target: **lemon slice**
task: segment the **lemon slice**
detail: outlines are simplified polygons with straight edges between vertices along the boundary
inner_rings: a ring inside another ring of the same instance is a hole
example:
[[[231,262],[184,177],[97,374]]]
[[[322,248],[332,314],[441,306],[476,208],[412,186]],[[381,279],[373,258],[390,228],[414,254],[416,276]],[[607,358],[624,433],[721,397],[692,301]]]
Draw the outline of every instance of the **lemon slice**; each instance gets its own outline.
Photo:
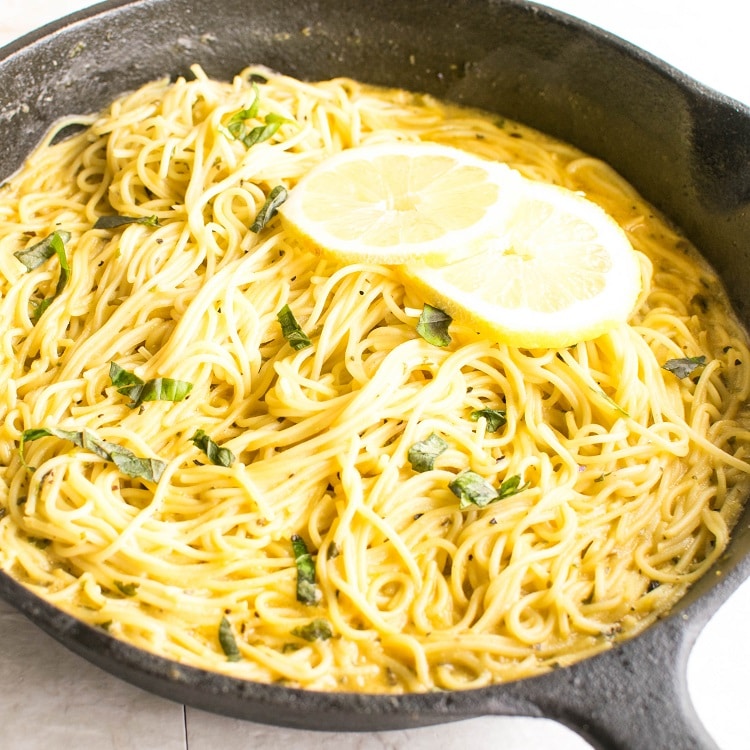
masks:
[[[307,173],[290,192],[279,213],[287,229],[315,251],[345,263],[364,262],[399,264],[416,259],[443,259],[471,252],[475,241],[492,230],[505,206],[504,195],[512,193],[521,175],[503,164],[483,159],[458,149],[426,142],[389,142],[347,149],[323,161]]]
[[[640,266],[637,255],[620,226],[600,207],[578,194],[557,186],[522,179],[520,189],[514,196],[511,206],[494,228],[494,236],[484,241],[473,255],[448,263],[408,263],[400,268],[406,284],[416,288],[427,302],[481,333],[513,346],[559,348],[595,338],[627,319],[633,308],[641,288]]]

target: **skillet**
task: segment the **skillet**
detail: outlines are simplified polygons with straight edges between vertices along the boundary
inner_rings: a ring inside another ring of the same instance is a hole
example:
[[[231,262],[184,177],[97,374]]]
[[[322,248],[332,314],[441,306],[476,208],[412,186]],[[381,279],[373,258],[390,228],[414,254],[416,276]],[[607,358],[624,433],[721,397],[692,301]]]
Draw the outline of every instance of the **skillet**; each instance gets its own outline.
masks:
[[[517,0],[416,0],[402,6],[379,0],[300,0],[293,4],[223,0],[112,0],[44,28],[0,51],[0,180],[13,172],[55,119],[64,114],[97,111],[119,94],[160,76],[184,73],[196,61],[212,76],[227,78],[252,61],[310,80],[345,74],[375,84],[398,86],[489,109],[548,132],[608,161],[687,232],[722,276],[743,323],[750,324],[748,247],[745,241],[750,227],[750,110],[704,88],[642,52],[601,31],[559,13]],[[4,574],[0,574],[0,595],[63,644],[112,673],[168,698],[231,716],[301,728],[360,731],[403,728],[489,714],[545,716],[563,722],[600,748],[704,748],[716,747],[698,721],[688,698],[685,675],[688,653],[704,623],[750,572],[750,510],[745,510],[721,565],[696,584],[670,615],[634,639],[613,650],[543,676],[479,690],[398,696],[312,693],[278,686],[250,683],[179,665],[135,649],[71,618],[35,596]]]

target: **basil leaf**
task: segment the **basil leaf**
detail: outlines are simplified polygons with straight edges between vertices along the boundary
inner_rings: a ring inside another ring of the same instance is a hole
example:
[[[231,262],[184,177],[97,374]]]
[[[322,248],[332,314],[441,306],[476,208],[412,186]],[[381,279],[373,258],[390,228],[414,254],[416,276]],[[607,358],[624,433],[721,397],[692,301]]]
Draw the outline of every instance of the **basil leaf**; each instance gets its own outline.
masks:
[[[322,618],[317,618],[306,625],[294,628],[291,633],[296,636],[310,642],[317,640],[329,640],[333,635],[332,629],[330,623],[326,620]]]
[[[253,87],[254,98],[252,102],[248,107],[235,112],[227,123],[227,128],[232,135],[240,140],[245,129],[244,121],[255,118],[257,115],[259,107],[259,90],[257,85],[253,83]]]
[[[487,426],[487,431],[491,433],[497,432],[500,428],[506,424],[506,411],[484,408],[483,409],[472,411],[470,415],[471,420],[478,421],[481,417],[485,418]]]
[[[168,401],[177,402],[183,400],[190,392],[193,386],[190,382],[166,378],[155,378],[144,383],[140,393],[140,397],[135,405],[148,401]]]
[[[522,485],[520,475],[513,475],[505,479],[501,484],[498,493],[497,499],[499,500],[509,497],[518,493],[524,489],[525,485]]]
[[[451,338],[448,332],[449,327],[452,321],[451,317],[441,310],[425,303],[416,328],[418,334],[429,343],[441,347],[447,346],[451,342]]]
[[[235,458],[234,454],[227,448],[221,448],[201,429],[197,429],[191,440],[195,446],[202,450],[207,456],[212,464],[225,467],[229,467],[234,462]]]
[[[478,474],[470,470],[464,472],[456,477],[448,486],[451,491],[459,498],[459,507],[463,509],[473,505],[479,507],[484,507],[498,499],[498,492],[488,481]]]
[[[700,356],[683,358],[669,359],[662,367],[666,370],[673,373],[680,379],[688,377],[695,370],[706,365],[706,357],[702,355]]]
[[[115,464],[119,470],[128,476],[133,477],[139,477],[148,481],[157,482],[161,476],[166,466],[166,462],[156,459],[140,458],[127,449],[101,440],[101,444],[107,446],[109,453],[108,457]]]
[[[126,370],[113,361],[110,364],[109,374],[112,385],[115,386],[119,393],[127,396],[129,388],[133,386],[143,385],[144,381],[132,372]]]
[[[112,229],[131,224],[140,224],[155,227],[159,227],[160,223],[158,218],[155,214],[147,217],[136,217],[117,215],[106,215],[98,218],[94,225],[93,229]]]
[[[258,86],[253,84],[254,100],[249,106],[234,113],[227,122],[226,129],[232,137],[243,142],[248,149],[256,144],[269,139],[278,131],[282,124],[295,122],[276,113],[270,113],[264,116],[262,124],[248,129],[245,121],[257,118],[259,109],[259,93]]]
[[[282,333],[293,349],[298,350],[311,346],[311,342],[309,338],[300,327],[288,305],[286,305],[276,314],[279,321],[282,329]]]
[[[414,443],[408,450],[408,459],[413,469],[418,472],[425,472],[433,469],[436,458],[448,448],[448,443],[435,433],[431,433],[425,440]]]
[[[32,271],[54,255],[57,255],[60,266],[60,271],[54,294],[50,297],[42,300],[37,304],[31,317],[35,325],[45,311],[62,292],[67,284],[70,274],[70,269],[65,250],[65,244],[70,238],[70,233],[63,231],[56,231],[27,250],[14,253],[15,257],[25,265],[28,271]]]
[[[127,449],[105,440],[100,439],[87,430],[79,431],[70,431],[48,428],[35,428],[27,430],[22,433],[19,451],[22,462],[26,465],[23,454],[25,444],[44,437],[55,437],[72,442],[76,445],[114,463],[123,473],[131,477],[143,478],[147,481],[158,482],[167,464],[159,459],[140,458]]]
[[[241,139],[244,145],[249,148],[256,144],[269,139],[275,134],[284,122],[292,122],[279,115],[270,112],[265,118],[265,124],[254,127],[247,132]]]
[[[223,616],[219,626],[218,635],[218,639],[221,647],[229,662],[241,661],[242,656],[231,628],[231,624],[227,618]]]
[[[34,311],[32,318],[34,323],[38,322],[43,313],[62,292],[68,282],[70,273],[70,269],[63,249],[60,259],[60,272],[56,286],[55,291],[52,296],[44,299],[38,304]]]
[[[70,238],[70,233],[65,231],[56,231],[26,250],[14,252],[14,256],[30,271],[35,269],[48,259],[58,252],[56,245],[57,242],[67,243]]]
[[[119,580],[115,580],[114,584],[119,591],[126,597],[131,597],[135,596],[139,586],[139,584],[132,582],[133,583],[126,584]]]
[[[297,571],[296,595],[299,602],[306,604],[314,604],[320,601],[321,597],[321,591],[316,587],[315,576],[315,564],[310,554],[304,541],[300,536],[295,534],[291,538],[292,547]]]
[[[175,402],[183,400],[192,390],[193,385],[189,382],[167,378],[157,378],[144,381],[135,374],[124,369],[114,362],[110,362],[110,378],[119,393],[132,399],[129,408],[136,408],[144,402],[155,401],[170,401]]]
[[[260,232],[275,215],[278,209],[286,200],[288,196],[288,192],[284,186],[278,185],[272,189],[263,205],[257,215],[254,222],[250,227],[250,231],[256,233]]]
[[[617,402],[602,389],[597,387],[590,386],[591,390],[604,400],[609,406],[624,416],[629,417],[628,412],[621,407]]]
[[[514,475],[505,479],[497,490],[484,478],[472,471],[466,471],[459,475],[448,485],[451,490],[460,500],[459,506],[462,510],[471,506],[484,507],[492,503],[519,493],[526,487],[522,485],[520,475]]]

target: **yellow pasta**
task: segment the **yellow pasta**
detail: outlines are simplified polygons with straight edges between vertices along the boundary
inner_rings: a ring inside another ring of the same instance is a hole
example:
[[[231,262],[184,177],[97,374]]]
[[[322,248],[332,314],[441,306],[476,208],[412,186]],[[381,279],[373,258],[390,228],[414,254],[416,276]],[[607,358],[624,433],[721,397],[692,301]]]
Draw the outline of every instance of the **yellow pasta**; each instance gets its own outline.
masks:
[[[169,659],[250,680],[316,689],[394,692],[477,687],[539,673],[592,654],[636,633],[662,614],[721,556],[748,491],[750,360],[745,333],[732,314],[718,279],[687,241],[608,166],[525,126],[404,92],[379,90],[347,79],[310,83],[251,67],[231,82],[212,81],[197,67],[190,79],[154,82],[114,102],[106,112],[57,124],[84,128],[53,144],[53,132],[0,191],[0,567],[27,587],[85,622]],[[423,302],[386,266],[359,264],[339,267],[294,244],[275,217],[257,231],[250,229],[274,187],[290,189],[309,168],[342,148],[394,140],[432,140],[507,163],[528,177],[582,191],[619,221],[642,259],[643,293],[629,323],[599,338],[559,351],[509,348],[453,324],[449,347],[434,347],[415,332]],[[484,507],[463,508],[448,485],[468,469],[509,493]],[[190,384],[181,398],[137,401],[113,381],[113,363],[142,383]],[[409,449],[434,434],[446,444],[430,469],[415,471]],[[277,315],[287,304],[313,345],[295,351],[282,333]],[[27,270],[18,256],[57,232],[64,249]],[[231,129],[232,116],[257,100],[257,143]],[[313,597],[300,601],[298,541],[314,563]],[[664,368],[665,362],[694,358],[685,377]],[[130,223],[95,229],[98,217],[116,215]],[[213,449],[230,451],[234,460],[213,463]],[[490,425],[487,409],[504,413],[504,425]]]

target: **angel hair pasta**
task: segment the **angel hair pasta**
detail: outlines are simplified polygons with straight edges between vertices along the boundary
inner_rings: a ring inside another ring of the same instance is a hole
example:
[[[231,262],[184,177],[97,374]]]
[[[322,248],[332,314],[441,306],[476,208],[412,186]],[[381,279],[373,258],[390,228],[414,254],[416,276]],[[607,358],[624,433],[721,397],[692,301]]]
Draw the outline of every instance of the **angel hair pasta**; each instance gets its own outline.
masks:
[[[665,612],[722,555],[748,489],[750,354],[717,278],[686,240],[606,164],[521,125],[400,91],[379,90],[344,79],[309,84],[253,67],[229,82],[210,81],[197,67],[189,78],[155,82],[119,99],[101,114],[59,122],[79,130],[65,139],[47,138],[0,191],[0,560],[3,571],[67,612],[130,643],[173,660],[242,678],[322,690],[393,692],[477,687],[538,673],[598,651],[635,634]],[[341,264],[319,257],[288,236],[275,211],[303,174],[326,157],[347,147],[398,140],[442,143],[508,164],[529,178],[581,191],[617,219],[639,254],[644,289],[629,322],[591,341],[559,350],[510,348],[452,322],[439,346],[418,332],[425,302],[386,265]]]

